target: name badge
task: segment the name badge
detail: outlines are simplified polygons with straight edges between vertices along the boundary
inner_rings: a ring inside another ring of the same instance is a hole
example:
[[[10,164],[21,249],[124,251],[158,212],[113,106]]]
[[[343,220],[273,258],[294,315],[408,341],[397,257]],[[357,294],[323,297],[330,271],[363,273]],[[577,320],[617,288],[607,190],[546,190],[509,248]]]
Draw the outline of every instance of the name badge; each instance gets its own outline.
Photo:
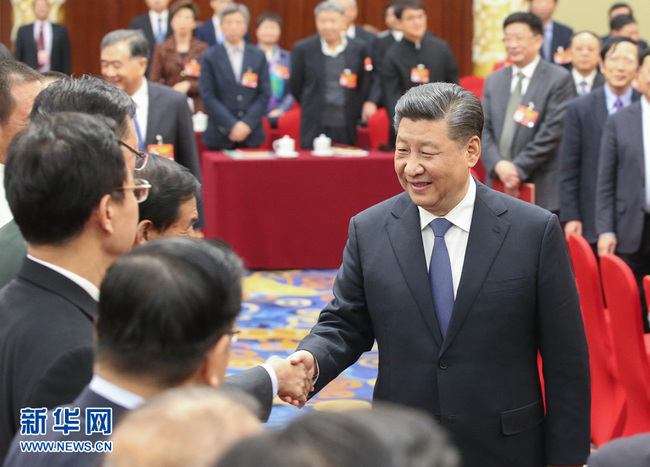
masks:
[[[528,107],[521,105],[517,108],[515,112],[513,117],[514,121],[528,128],[533,128],[539,116],[539,112],[534,110],[534,104],[531,102]]]
[[[288,67],[275,64],[277,65],[273,65],[272,69],[272,73],[276,75],[278,78],[286,80],[289,79],[290,75]]]
[[[244,86],[250,88],[257,88],[258,84],[258,76],[257,74],[250,71],[246,71],[248,72],[243,73],[241,83]]]
[[[366,57],[364,61],[364,69],[369,72],[373,70],[374,67],[373,66],[372,60],[370,57]]]
[[[411,73],[411,82],[422,84],[429,83],[430,77],[429,70],[420,64],[416,67],[412,68]]]
[[[147,147],[147,152],[154,153],[174,161],[174,146],[171,144],[149,144]]]
[[[349,69],[345,69],[340,76],[340,85],[345,88],[352,89],[357,88],[357,75],[353,73]]]
[[[558,47],[557,51],[554,54],[553,59],[554,57],[554,62],[559,65],[565,65],[571,63],[571,59],[569,50],[564,50],[563,47]]]
[[[182,76],[187,77],[198,78],[200,75],[200,63],[195,60],[190,61],[184,64],[184,69],[181,73]]]

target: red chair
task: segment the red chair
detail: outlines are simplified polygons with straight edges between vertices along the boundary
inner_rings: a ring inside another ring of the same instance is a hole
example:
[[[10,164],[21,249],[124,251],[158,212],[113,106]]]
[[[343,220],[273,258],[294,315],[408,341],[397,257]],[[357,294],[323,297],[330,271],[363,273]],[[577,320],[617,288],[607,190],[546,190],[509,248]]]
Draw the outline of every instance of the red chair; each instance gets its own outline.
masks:
[[[277,126],[279,137],[287,135],[296,141],[298,146],[300,139],[300,131],[301,111],[300,107],[295,106],[279,117]]]
[[[535,204],[536,199],[535,190],[535,185],[531,183],[520,183],[520,196],[517,198],[530,203]],[[495,191],[505,192],[505,188],[503,183],[498,179],[492,181],[492,189],[497,190]]]
[[[387,145],[389,142],[389,131],[390,123],[386,108],[380,108],[368,119],[367,126],[369,133],[369,138],[370,148],[375,150],[379,149],[380,145]]]
[[[472,92],[480,99],[482,98],[484,81],[484,78],[476,76],[469,75],[467,76],[460,77],[459,81],[459,85],[467,90]]]
[[[592,403],[591,408],[591,435],[593,444],[599,446],[614,438],[621,436],[625,423],[625,394],[622,387],[618,382],[618,378],[608,317],[603,298],[600,275],[597,261],[588,242],[581,235],[571,234],[568,240],[568,246],[578,289],[585,330],[589,346]]]
[[[650,364],[648,360],[644,340],[644,333],[641,312],[639,290],[634,275],[625,262],[612,254],[601,257],[600,261],[602,281],[606,301],[610,314],[610,326],[620,382],[626,394],[626,420],[622,436],[629,436],[650,431]]]

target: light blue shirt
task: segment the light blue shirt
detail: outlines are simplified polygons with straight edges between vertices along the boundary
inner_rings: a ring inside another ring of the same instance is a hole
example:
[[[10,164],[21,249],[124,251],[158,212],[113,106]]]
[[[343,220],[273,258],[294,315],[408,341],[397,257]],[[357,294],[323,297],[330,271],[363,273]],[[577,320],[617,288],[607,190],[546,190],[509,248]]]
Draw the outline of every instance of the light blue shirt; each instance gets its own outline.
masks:
[[[619,96],[616,94],[610,89],[608,84],[605,84],[604,86],[606,101],[606,105],[609,115],[613,115],[616,111],[615,102],[620,96],[623,106],[623,108],[629,106],[632,102],[632,95],[633,91],[631,86],[626,92]]]

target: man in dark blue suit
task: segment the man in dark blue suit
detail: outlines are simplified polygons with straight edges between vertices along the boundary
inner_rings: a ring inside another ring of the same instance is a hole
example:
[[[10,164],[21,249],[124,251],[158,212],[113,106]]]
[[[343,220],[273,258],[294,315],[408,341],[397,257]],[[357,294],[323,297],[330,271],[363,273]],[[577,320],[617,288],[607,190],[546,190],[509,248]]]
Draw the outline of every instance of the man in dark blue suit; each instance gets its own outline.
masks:
[[[69,75],[71,66],[70,55],[70,45],[66,26],[52,23],[48,19],[50,8],[48,0],[37,0],[32,3],[36,18],[36,22],[20,27],[17,33],[15,45],[15,58],[34,69],[42,72],[47,71],[58,71]]]
[[[477,96],[451,83],[429,83],[411,89],[397,102],[395,169],[405,192],[366,210],[351,220],[348,240],[334,286],[334,298],[321,313],[318,322],[291,358],[318,372],[314,390],[321,389],[377,342],[380,357],[374,400],[386,400],[424,410],[449,430],[461,453],[464,467],[583,465],[590,450],[590,391],[588,353],[578,298],[566,245],[557,217],[541,208],[487,188],[469,175],[480,157],[483,111]],[[537,357],[539,351],[543,361],[545,404],[542,395]]]
[[[568,53],[571,38],[573,34],[573,29],[567,26],[552,20],[552,16],[557,6],[557,0],[530,0],[530,12],[540,17],[544,25],[543,36],[544,39],[541,51],[542,58],[553,63],[570,68],[570,59]]]
[[[582,31],[575,34],[571,39],[569,52],[571,59],[571,72],[576,90],[578,96],[583,96],[605,84],[605,79],[599,68],[601,61],[601,46],[599,37],[591,31]]]
[[[598,236],[598,253],[601,257],[606,254],[616,253],[629,265],[635,275],[641,291],[643,277],[650,273],[650,188],[650,163],[647,159],[650,155],[650,130],[647,123],[650,118],[650,50],[646,49],[641,55],[638,80],[644,96],[638,101],[609,118],[604,127],[600,152],[600,159],[597,183],[596,206],[596,232]],[[647,328],[646,316],[643,322]]]
[[[630,38],[611,38],[602,51],[603,69],[606,85],[574,101],[568,106],[560,152],[560,220],[565,224],[564,229],[567,236],[571,233],[582,234],[595,250],[598,238],[595,223],[596,209],[595,205],[601,138],[607,118],[621,109],[639,100],[641,94],[631,87],[638,69],[638,48]],[[620,105],[615,104],[620,98]]]
[[[107,441],[114,426],[125,413],[167,389],[182,386],[221,386],[224,382],[234,324],[241,307],[241,287],[242,267],[240,259],[226,246],[188,238],[160,239],[138,248],[119,260],[110,270],[103,281],[96,325],[97,349],[92,380],[76,399],[64,409],[80,410],[74,418],[81,423],[68,434],[54,430],[53,410],[47,416],[46,432],[36,436],[22,433],[15,438],[4,466],[80,466],[97,465],[101,452],[21,452],[20,441]],[[112,408],[111,421],[100,427],[96,419],[86,416],[90,410]]]
[[[129,28],[142,31],[149,45],[149,56],[146,58],[150,59],[156,45],[162,42],[173,34],[170,22],[171,20],[168,8],[169,4],[169,0],[145,0],[149,9],[148,13],[134,17],[131,21]]]
[[[203,142],[211,149],[230,149],[238,147],[256,147],[264,143],[266,137],[262,123],[271,95],[269,72],[264,52],[258,48],[245,42],[244,39],[250,19],[250,14],[244,5],[234,4],[222,10],[221,25],[225,38],[224,43],[211,47],[201,57],[201,74],[199,78],[199,88],[202,101],[209,116],[207,128],[203,135]]]

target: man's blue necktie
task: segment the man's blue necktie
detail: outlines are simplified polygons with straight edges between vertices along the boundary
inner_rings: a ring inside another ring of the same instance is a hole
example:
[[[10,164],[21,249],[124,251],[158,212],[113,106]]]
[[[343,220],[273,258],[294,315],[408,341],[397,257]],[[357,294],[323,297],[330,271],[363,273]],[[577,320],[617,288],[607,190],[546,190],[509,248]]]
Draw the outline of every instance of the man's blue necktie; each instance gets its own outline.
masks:
[[[435,310],[443,338],[446,334],[453,309],[454,303],[454,295],[452,275],[450,259],[444,238],[445,234],[452,224],[451,222],[444,218],[437,218],[430,223],[435,239],[429,270],[430,280],[432,291]]]
[[[159,15],[158,20],[158,31],[156,39],[156,43],[160,43],[164,41],[165,39],[165,34],[163,30],[162,19]]]

